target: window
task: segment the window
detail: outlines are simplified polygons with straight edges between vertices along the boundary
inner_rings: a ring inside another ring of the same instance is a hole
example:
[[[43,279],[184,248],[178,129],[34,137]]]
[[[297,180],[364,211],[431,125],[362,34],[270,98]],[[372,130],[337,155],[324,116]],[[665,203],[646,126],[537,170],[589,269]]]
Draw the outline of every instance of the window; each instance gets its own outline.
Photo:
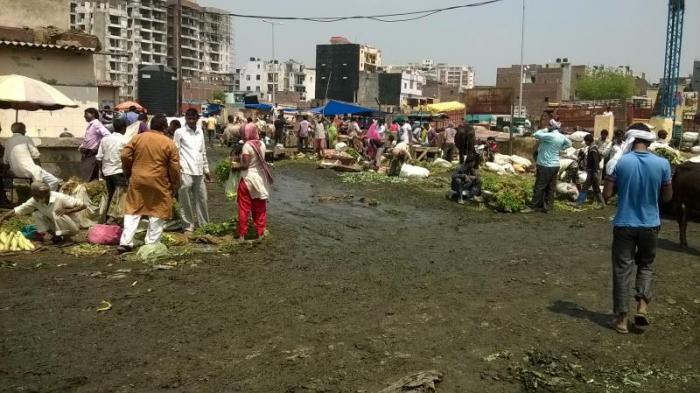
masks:
[[[250,75],[246,75],[246,80],[249,81],[251,80]]]
[[[256,86],[256,92],[260,92],[261,90],[260,86]]]
[[[549,97],[544,97],[544,102],[548,103],[549,101]]]
[[[260,69],[260,64],[257,64],[257,68]]]
[[[247,91],[251,91],[251,87],[249,86],[247,86],[246,89]]]
[[[256,80],[261,80],[261,77],[259,73],[257,76],[256,74]]]
[[[403,86],[405,90],[406,89],[408,88],[408,87],[407,83],[404,82]]]

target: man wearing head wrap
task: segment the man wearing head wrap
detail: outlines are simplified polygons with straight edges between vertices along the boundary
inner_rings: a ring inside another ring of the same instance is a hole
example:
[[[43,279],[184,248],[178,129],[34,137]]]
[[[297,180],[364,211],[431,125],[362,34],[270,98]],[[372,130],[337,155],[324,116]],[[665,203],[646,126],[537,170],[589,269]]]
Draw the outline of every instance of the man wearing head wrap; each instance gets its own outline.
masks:
[[[75,214],[87,208],[84,204],[78,200],[63,193],[51,191],[48,185],[40,181],[34,181],[31,185],[31,193],[32,197],[24,203],[7,212],[0,217],[0,224],[10,217],[17,215],[26,215],[31,214],[37,228],[37,233],[43,237],[47,234],[51,235],[53,244],[64,244],[70,241],[71,236],[75,235],[80,230],[79,219]]]
[[[560,151],[561,151],[571,146],[571,141],[559,132],[561,124],[554,119],[549,119],[549,126],[534,133],[532,136],[538,140],[537,157],[536,179],[533,191],[533,196],[530,208],[522,211],[526,213],[536,211],[547,212],[553,208],[554,196],[556,188],[557,178],[560,167]]]
[[[647,149],[656,138],[644,124],[636,123],[631,126],[625,136],[629,143],[629,152],[622,155],[606,182],[604,196],[607,202],[616,188],[618,195],[618,207],[613,223],[612,265],[613,285],[613,305],[616,318],[612,327],[619,333],[628,333],[629,288],[632,275],[636,264],[636,273],[635,298],[637,302],[637,311],[634,318],[636,326],[645,326],[649,324],[647,307],[652,297],[652,288],[657,239],[661,223],[658,204],[660,193],[665,203],[672,199],[671,170],[668,160],[657,156]]]

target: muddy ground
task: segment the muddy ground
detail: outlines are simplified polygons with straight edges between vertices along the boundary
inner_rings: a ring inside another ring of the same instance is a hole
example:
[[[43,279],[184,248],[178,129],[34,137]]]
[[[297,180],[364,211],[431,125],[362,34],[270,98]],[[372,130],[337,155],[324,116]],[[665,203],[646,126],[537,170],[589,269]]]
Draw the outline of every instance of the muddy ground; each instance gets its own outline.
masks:
[[[449,203],[441,190],[393,184],[371,186],[342,184],[335,172],[315,169],[312,165],[287,162],[277,164],[275,189],[269,211],[270,238],[259,245],[243,247],[228,254],[201,255],[180,259],[173,270],[155,270],[138,263],[122,262],[115,257],[74,258],[53,250],[26,257],[0,258],[0,392],[374,392],[413,372],[433,369],[445,374],[437,392],[519,392],[524,391],[581,392],[700,392],[700,314],[700,224],[690,224],[691,250],[679,250],[677,225],[665,220],[657,257],[658,277],[650,329],[621,336],[608,328],[611,307],[610,260],[611,227],[608,219],[614,209],[543,215],[499,214]],[[234,209],[218,185],[211,185],[210,210],[219,220],[233,216]],[[103,299],[112,302],[112,310],[95,312]]]

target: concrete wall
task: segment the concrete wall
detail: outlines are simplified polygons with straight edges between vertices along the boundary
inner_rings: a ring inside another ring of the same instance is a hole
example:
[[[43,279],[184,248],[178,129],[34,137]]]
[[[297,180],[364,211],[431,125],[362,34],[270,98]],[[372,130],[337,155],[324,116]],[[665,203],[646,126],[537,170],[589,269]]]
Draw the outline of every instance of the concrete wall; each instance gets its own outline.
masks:
[[[64,31],[70,29],[70,0],[0,0],[0,26],[21,27],[35,28],[40,27],[52,26]]]
[[[41,166],[47,171],[64,180],[66,180],[73,176],[79,176],[81,154],[78,151],[78,147],[83,140],[80,138],[32,138],[39,150],[41,155]],[[0,143],[5,145],[8,137],[7,132],[3,131]]]
[[[379,97],[379,78],[377,73],[364,72],[360,72],[359,81],[359,85],[357,95],[357,103],[362,106],[373,108],[377,108],[378,105],[375,99]]]
[[[98,107],[98,89],[95,84],[94,56],[90,54],[83,54],[60,50],[48,50],[28,48],[14,48],[0,47],[0,75],[9,74],[18,74],[43,81],[53,86],[77,103],[79,107],[53,111],[19,111],[18,120],[24,122],[27,126],[29,136],[56,137],[61,133],[67,131],[78,137],[83,137],[85,128],[83,113],[87,107]],[[3,129],[1,136],[8,136],[11,123],[15,122],[15,110],[0,110],[0,123]]]

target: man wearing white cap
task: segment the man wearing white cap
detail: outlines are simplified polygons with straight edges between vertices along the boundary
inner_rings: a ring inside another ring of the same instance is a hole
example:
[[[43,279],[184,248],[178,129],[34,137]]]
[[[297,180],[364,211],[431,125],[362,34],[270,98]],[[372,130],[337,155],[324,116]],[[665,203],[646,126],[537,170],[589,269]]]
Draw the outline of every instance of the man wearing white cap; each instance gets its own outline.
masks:
[[[635,299],[637,303],[637,309],[634,320],[636,326],[645,326],[649,324],[647,307],[652,297],[652,288],[657,240],[661,222],[658,203],[660,194],[665,203],[672,199],[671,170],[669,161],[647,150],[656,137],[645,124],[637,123],[630,126],[625,136],[631,151],[623,154],[612,168],[605,185],[604,196],[607,202],[617,188],[618,198],[618,207],[613,223],[612,265],[613,281],[613,305],[616,318],[612,327],[619,333],[628,333],[629,285],[636,265]]]

